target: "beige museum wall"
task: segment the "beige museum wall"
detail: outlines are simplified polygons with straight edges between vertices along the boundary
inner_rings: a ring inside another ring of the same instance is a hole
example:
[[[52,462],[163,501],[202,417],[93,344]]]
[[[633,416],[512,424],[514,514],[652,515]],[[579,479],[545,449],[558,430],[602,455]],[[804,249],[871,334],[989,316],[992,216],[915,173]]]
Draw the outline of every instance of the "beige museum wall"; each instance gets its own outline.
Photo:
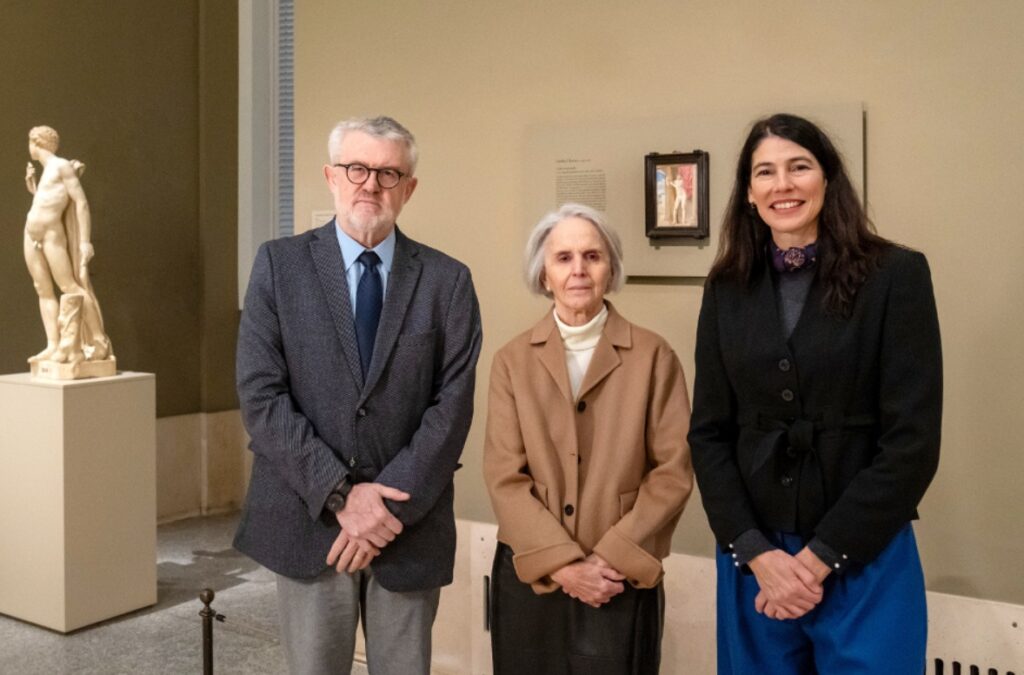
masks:
[[[943,457],[939,475],[924,502],[918,528],[930,589],[1022,603],[1024,588],[1010,572],[1024,555],[1019,483],[1024,459],[1014,421],[1024,413],[1024,359],[1019,348],[1024,281],[1019,260],[1024,244],[1019,186],[1024,167],[1024,70],[1024,4],[1013,1],[939,2],[901,0],[838,3],[798,0],[783,5],[729,1],[656,2],[564,1],[558,3],[471,1],[358,3],[306,0],[296,7],[296,223],[309,223],[311,212],[332,207],[321,177],[325,135],[337,118],[355,114],[392,114],[417,133],[422,149],[419,190],[401,219],[405,231],[469,263],[481,301],[485,331],[474,424],[457,484],[459,517],[494,521],[479,474],[488,369],[495,349],[531,323],[546,307],[521,289],[518,266],[524,228],[538,216],[535,205],[522,203],[523,154],[528,125],[695,114],[740,108],[765,111],[860,101],[867,113],[866,154],[870,210],[882,234],[926,252],[931,262],[943,329],[947,383]],[[629,285],[615,301],[628,317],[667,336],[692,375],[693,337],[701,290],[700,282],[656,281]],[[699,503],[693,501],[673,542],[675,551],[710,555],[712,544]],[[637,160],[651,148],[637,147]],[[729,129],[739,141],[744,129]]]

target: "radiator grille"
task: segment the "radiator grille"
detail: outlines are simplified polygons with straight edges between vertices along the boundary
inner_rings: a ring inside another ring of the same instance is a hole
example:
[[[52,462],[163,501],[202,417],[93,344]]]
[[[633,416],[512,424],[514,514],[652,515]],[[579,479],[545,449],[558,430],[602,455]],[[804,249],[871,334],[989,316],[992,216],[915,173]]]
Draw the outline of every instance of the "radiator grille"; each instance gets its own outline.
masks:
[[[928,675],[1024,675],[1024,607],[1016,605],[933,592],[928,592]]]
[[[985,668],[972,664],[963,664],[958,661],[949,661],[939,658],[935,658],[933,664],[934,670],[931,671],[932,675],[1016,675],[1016,672],[1011,670],[1002,670],[992,667]]]

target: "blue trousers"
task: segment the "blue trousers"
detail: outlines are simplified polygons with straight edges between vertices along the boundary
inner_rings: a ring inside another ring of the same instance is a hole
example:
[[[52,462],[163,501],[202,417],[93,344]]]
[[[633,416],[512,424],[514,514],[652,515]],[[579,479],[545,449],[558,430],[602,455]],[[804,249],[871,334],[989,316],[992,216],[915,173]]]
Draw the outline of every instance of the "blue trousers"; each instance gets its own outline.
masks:
[[[927,620],[923,574],[912,528],[908,523],[893,539],[878,557],[867,566],[850,568],[844,575],[830,575],[824,583],[823,601],[807,614],[795,620],[776,620],[757,613],[753,604],[759,588],[756,578],[737,569],[730,556],[718,551],[716,561],[718,578],[717,593],[718,675],[878,675],[922,675],[925,671]],[[776,533],[772,538],[778,547],[794,555],[805,545],[798,535]]]

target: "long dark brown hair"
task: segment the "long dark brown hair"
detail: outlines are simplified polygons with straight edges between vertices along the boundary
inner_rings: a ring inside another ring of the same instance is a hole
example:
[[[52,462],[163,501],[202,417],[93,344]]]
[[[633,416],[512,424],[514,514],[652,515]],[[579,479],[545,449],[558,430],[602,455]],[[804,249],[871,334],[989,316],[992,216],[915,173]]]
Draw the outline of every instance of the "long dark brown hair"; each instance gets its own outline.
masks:
[[[708,279],[726,278],[750,284],[763,273],[768,259],[768,245],[772,232],[748,202],[753,153],[766,137],[773,136],[791,141],[809,151],[822,167],[827,184],[818,223],[818,275],[825,288],[824,303],[828,312],[849,317],[856,294],[888,242],[878,235],[864,211],[846,172],[840,155],[824,132],[808,120],[789,114],[775,114],[754,123],[739,156],[733,190],[723,221],[719,250]]]

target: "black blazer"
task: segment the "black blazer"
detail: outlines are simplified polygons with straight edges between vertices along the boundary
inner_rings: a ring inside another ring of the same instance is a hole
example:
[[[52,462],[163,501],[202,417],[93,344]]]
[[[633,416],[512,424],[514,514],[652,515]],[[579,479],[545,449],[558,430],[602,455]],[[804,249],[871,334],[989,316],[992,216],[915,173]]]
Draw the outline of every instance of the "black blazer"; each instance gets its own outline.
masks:
[[[751,285],[720,279],[706,284],[698,327],[693,410],[689,439],[701,496],[715,537],[723,549],[747,529],[778,530],[814,536],[854,562],[869,563],[905,524],[916,517],[916,508],[937,469],[941,432],[942,370],[939,328],[928,264],[923,254],[890,245],[856,296],[851,316],[843,320],[827,313],[823,305],[824,288],[815,278],[800,318],[788,341],[784,336],[772,275],[768,269]]]
[[[302,235],[266,242],[256,255],[240,325],[237,356],[237,382],[242,414],[255,456],[248,494],[234,546],[276,573],[295,578],[310,578],[327,569],[326,555],[339,530],[335,515],[323,508],[328,494],[345,475],[356,481],[375,481],[410,493],[410,501],[387,503],[406,529],[371,563],[374,574],[383,587],[393,591],[425,590],[452,582],[455,540],[453,475],[472,419],[475,367],[481,344],[480,316],[470,273],[463,264],[398,232],[395,253],[369,370],[363,382],[343,261],[333,222]]]

